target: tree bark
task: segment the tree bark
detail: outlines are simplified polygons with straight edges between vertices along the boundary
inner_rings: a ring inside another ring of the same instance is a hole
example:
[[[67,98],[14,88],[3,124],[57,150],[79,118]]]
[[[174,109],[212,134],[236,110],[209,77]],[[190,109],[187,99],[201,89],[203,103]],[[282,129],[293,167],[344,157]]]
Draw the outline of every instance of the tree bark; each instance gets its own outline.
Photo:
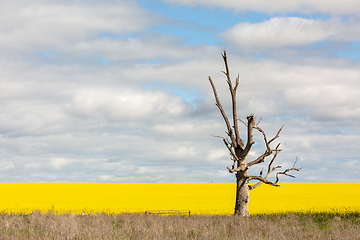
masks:
[[[245,217],[249,216],[248,208],[249,198],[249,192],[248,181],[246,175],[247,175],[247,171],[244,172],[240,171],[236,173],[237,184],[236,195],[235,211],[234,213],[235,215],[239,215]]]

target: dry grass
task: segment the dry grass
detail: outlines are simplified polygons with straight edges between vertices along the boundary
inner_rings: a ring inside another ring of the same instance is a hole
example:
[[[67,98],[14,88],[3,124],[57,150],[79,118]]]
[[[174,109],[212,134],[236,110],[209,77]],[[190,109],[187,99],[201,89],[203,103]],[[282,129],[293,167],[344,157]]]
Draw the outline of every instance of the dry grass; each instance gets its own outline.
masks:
[[[270,215],[255,216],[244,219],[240,217],[232,216],[165,216],[132,214],[112,215],[101,214],[91,215],[61,215],[33,213],[28,215],[0,215],[0,239],[163,239],[269,239],[350,239],[360,239],[360,213],[344,215],[318,214],[314,215],[306,214]]]

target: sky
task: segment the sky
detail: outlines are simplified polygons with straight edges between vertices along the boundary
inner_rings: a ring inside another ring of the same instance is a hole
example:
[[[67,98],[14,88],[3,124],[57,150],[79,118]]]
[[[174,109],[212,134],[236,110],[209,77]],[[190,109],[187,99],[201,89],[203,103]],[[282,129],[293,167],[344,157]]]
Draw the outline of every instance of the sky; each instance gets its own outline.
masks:
[[[0,182],[119,182],[124,183],[235,182],[235,175],[227,172],[232,163],[222,140],[213,136],[226,136],[226,126],[216,105],[208,77],[212,78],[227,114],[231,117],[231,100],[223,72],[224,66],[221,54],[226,49],[232,79],[240,76],[237,101],[239,118],[243,120],[252,112],[261,120],[260,126],[270,139],[285,124],[274,146],[281,141],[281,150],[274,165],[281,165],[283,170],[292,166],[296,158],[301,171],[295,172],[296,178],[282,177],[280,182],[360,182],[360,2],[356,0],[330,1],[296,0],[256,0],[252,1],[234,0],[133,0],[129,1],[117,0],[17,0],[0,2]],[[254,160],[266,150],[261,132],[254,132],[255,143],[247,160]],[[268,158],[265,163],[253,166],[249,171],[249,175],[257,175],[270,162]],[[246,128],[241,123],[240,135],[246,141]],[[275,181],[275,173],[268,180]]]

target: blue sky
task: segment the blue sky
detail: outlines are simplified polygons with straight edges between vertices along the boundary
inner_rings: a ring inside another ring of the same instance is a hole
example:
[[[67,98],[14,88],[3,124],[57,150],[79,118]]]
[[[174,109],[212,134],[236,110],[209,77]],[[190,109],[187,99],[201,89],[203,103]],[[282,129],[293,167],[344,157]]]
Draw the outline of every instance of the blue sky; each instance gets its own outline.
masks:
[[[298,166],[303,168],[294,179],[282,178],[282,182],[359,182],[360,162],[358,145],[360,141],[360,62],[360,3],[354,0],[339,2],[328,2],[304,0],[280,1],[258,0],[253,1],[187,0],[126,1],[122,0],[86,1],[30,1],[21,0],[0,2],[0,83],[3,90],[0,94],[0,182],[234,182],[236,178],[225,169],[232,164],[223,142],[211,135],[225,135],[225,125],[215,104],[208,77],[212,77],[228,115],[231,109],[229,94],[222,71],[224,67],[221,56],[223,50],[227,51],[231,75],[233,79],[240,73],[240,84],[238,92],[238,116],[243,119],[252,112],[262,120],[260,125],[269,137],[275,135],[278,129],[284,124],[279,140],[283,150],[277,157],[277,164],[284,168],[291,167],[295,158],[299,158]],[[248,160],[254,159],[265,150],[261,133],[255,133],[255,143]],[[251,168],[250,174],[257,175],[265,164]],[[245,129],[241,127],[241,135],[246,139]]]
[[[255,12],[237,14],[228,9],[210,8],[205,8],[197,7],[193,8],[185,5],[170,5],[161,1],[139,1],[140,5],[145,8],[169,19],[170,23],[158,26],[156,26],[153,30],[159,33],[178,37],[182,38],[185,44],[190,45],[196,45],[201,44],[216,45],[223,40],[217,35],[228,28],[233,26],[240,22],[251,22],[253,23],[262,21],[267,19],[269,15]]]

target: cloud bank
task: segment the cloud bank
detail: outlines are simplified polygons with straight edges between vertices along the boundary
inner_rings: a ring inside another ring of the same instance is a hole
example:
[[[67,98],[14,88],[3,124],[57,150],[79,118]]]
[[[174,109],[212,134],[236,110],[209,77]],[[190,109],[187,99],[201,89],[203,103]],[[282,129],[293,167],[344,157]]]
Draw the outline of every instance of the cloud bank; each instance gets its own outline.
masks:
[[[233,43],[238,47],[250,51],[256,51],[280,48],[281,47],[301,47],[324,41],[360,41],[360,23],[354,19],[343,21],[339,18],[332,18],[325,21],[301,18],[297,17],[276,17],[263,22],[254,24],[250,23],[240,23],[229,29],[222,34],[223,38]]]
[[[225,110],[230,116],[231,104],[227,84],[221,71],[224,67],[220,54],[225,48],[228,52],[230,69],[233,79],[240,73],[240,83],[238,95],[238,115],[243,121],[250,112],[262,118],[261,127],[271,137],[285,124],[279,140],[283,149],[276,162],[284,168],[292,166],[296,156],[300,159],[298,163],[302,170],[294,181],[303,182],[321,181],[319,182],[359,181],[359,153],[358,148],[360,125],[360,78],[359,63],[355,54],[359,40],[359,22],[356,16],[346,17],[336,15],[357,10],[357,3],[351,8],[346,6],[351,2],[335,3],[296,1],[285,4],[262,5],[260,1],[254,2],[182,1],[190,6],[196,5],[230,7],[236,10],[261,11],[274,14],[261,21],[238,21],[233,26],[205,34],[221,41],[213,45],[205,44],[189,45],[179,33],[161,31],[168,26],[187,32],[186,26],[181,28],[183,22],[201,25],[202,19],[171,19],[159,8],[148,10],[140,2],[126,1],[43,1],[9,1],[0,3],[0,89],[0,171],[0,182],[234,182],[234,176],[225,169],[232,164],[222,141],[212,135],[225,136],[225,125],[215,103],[208,76],[212,77]],[[334,14],[329,17],[288,17],[274,12],[307,12]],[[250,157],[254,159],[265,150],[262,135],[256,133],[255,144]],[[196,9],[201,17],[213,17],[214,10]],[[250,174],[258,174],[263,166],[255,166]],[[176,11],[177,4],[161,5]],[[246,140],[245,127],[241,125],[241,133]],[[319,47],[315,44],[326,42]]]
[[[234,0],[225,1],[217,0],[164,0],[169,3],[184,4],[191,6],[217,7],[226,8],[239,12],[244,11],[252,11],[269,13],[269,14],[289,12],[298,12],[307,14],[314,13],[338,14],[345,15],[358,14],[360,9],[360,4],[356,0],[336,1],[322,1],[300,0],[289,1],[285,0],[269,0],[256,0],[252,1],[238,0],[240,1]]]

